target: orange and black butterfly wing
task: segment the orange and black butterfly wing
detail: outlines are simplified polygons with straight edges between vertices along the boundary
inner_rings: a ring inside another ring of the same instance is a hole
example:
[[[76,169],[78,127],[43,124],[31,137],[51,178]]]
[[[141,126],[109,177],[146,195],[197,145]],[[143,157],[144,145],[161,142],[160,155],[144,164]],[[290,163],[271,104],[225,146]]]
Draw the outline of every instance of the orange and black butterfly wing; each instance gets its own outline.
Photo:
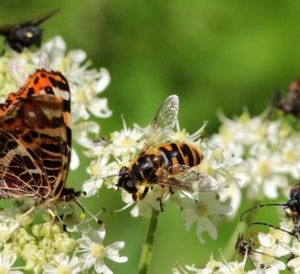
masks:
[[[65,155],[68,155],[66,140],[66,131],[62,130],[61,125],[63,118],[62,116],[61,105],[54,96],[42,95],[37,95],[15,103],[9,110],[6,115],[0,119],[1,134],[0,143],[1,156],[0,161],[0,196],[5,197],[20,197],[29,196],[45,198],[50,195],[54,195],[63,188],[66,176],[67,167],[63,167],[65,162],[67,166],[67,160]]]
[[[17,94],[10,94],[5,104],[0,109],[3,113],[0,117],[0,128],[3,133],[0,142],[0,148],[2,152],[0,160],[0,181],[2,185],[0,189],[0,196],[4,197],[27,196],[32,196],[32,192],[38,197],[46,198],[51,197],[57,200],[61,199],[61,193],[73,194],[71,190],[69,192],[64,188],[69,166],[71,150],[70,105],[70,94],[68,84],[66,80],[60,73],[50,72],[43,70],[39,70],[30,76],[26,83]],[[4,190],[7,185],[8,190]]]

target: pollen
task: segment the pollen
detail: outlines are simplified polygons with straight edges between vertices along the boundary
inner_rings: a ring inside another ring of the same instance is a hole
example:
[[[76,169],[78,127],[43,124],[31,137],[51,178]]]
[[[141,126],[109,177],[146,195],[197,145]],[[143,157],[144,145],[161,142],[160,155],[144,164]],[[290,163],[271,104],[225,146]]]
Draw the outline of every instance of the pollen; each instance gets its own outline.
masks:
[[[95,258],[100,258],[105,256],[105,249],[104,245],[100,244],[93,244],[91,247],[91,252],[92,256],[97,257]]]

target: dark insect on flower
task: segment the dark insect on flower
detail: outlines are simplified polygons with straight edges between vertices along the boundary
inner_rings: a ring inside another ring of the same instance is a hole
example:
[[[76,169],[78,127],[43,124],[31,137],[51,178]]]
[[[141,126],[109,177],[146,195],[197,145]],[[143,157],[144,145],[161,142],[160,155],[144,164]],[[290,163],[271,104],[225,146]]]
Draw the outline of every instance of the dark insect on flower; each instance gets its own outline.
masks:
[[[256,243],[254,239],[254,234],[258,234],[257,233],[256,231],[251,231],[249,234],[249,240],[246,240],[243,235],[243,234],[240,233],[238,236],[235,248],[240,255],[245,256],[250,262],[254,269],[256,269],[257,268],[254,263],[251,257],[252,257],[253,254],[260,254],[264,256],[270,257],[275,259],[280,260],[280,258],[265,253],[255,249],[254,248],[260,244],[258,243]],[[260,264],[259,267],[260,270],[262,270],[266,267],[262,264]]]
[[[273,228],[278,229],[287,233],[295,237],[299,242],[300,240],[298,236],[298,235],[300,231],[300,183],[293,186],[290,191],[290,199],[285,203],[277,203],[267,204],[257,205],[246,210],[241,214],[240,219],[242,221],[244,215],[258,208],[272,206],[279,206],[283,207],[286,214],[288,218],[292,221],[294,225],[294,229],[292,231],[288,231],[273,225],[262,222],[252,222],[249,226],[249,227],[253,225],[266,225]]]
[[[22,52],[24,48],[28,48],[34,45],[40,47],[41,43],[42,31],[38,26],[46,20],[51,17],[58,12],[58,9],[52,11],[33,20],[24,23],[11,25],[6,25],[0,26],[0,34],[6,37],[6,42],[8,43],[9,47],[16,51],[20,53]]]
[[[274,94],[272,102],[272,106],[281,110],[286,114],[291,114],[297,118],[300,118],[300,79],[296,79],[298,80],[293,81],[290,85],[287,92],[286,99],[278,92]]]

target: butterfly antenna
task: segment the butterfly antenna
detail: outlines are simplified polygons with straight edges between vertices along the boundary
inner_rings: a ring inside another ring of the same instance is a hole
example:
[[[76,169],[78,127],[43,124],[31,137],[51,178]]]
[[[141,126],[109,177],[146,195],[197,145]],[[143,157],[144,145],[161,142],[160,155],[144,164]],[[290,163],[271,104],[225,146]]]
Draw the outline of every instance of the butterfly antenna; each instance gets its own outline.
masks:
[[[243,218],[245,214],[246,214],[257,209],[258,208],[266,207],[275,206],[289,206],[285,203],[286,204],[274,203],[272,204],[267,204],[257,205],[250,208],[244,211],[240,216],[240,220],[241,222]]]
[[[249,223],[248,228],[251,226],[256,225],[262,225],[271,227],[275,229],[280,230],[294,237],[300,242],[300,241],[299,237],[294,233],[296,232],[292,232],[281,228],[273,225],[271,224],[266,223],[262,222],[254,222],[250,224]]]

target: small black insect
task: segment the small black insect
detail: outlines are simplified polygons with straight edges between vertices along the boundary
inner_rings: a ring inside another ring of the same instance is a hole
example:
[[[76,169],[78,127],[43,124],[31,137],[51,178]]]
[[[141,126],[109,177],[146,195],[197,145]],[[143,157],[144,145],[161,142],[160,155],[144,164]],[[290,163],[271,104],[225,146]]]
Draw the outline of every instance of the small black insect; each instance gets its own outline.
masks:
[[[295,80],[290,84],[286,94],[286,98],[284,98],[277,90],[274,95],[272,101],[272,107],[274,107],[281,110],[285,115],[290,114],[297,118],[300,118],[300,79],[296,79],[298,80]],[[271,112],[275,111],[274,110],[273,108]]]
[[[38,17],[31,21],[19,24],[10,25],[6,25],[0,26],[0,35],[5,36],[8,44],[10,48],[20,53],[22,52],[24,48],[28,48],[34,45],[40,47],[41,43],[42,31],[38,26],[59,11],[56,9],[44,15]]]
[[[265,269],[265,266],[262,264],[259,265],[259,269],[256,267],[251,257],[256,253],[257,254],[261,254],[261,255],[276,259],[281,261],[281,258],[262,252],[258,250],[254,249],[256,245],[259,245],[259,243],[256,243],[254,239],[254,235],[258,233],[252,230],[249,234],[249,240],[246,240],[243,236],[243,234],[239,234],[237,240],[235,248],[238,253],[239,254],[243,256],[247,256],[247,260],[249,260],[253,268],[262,271]]]

